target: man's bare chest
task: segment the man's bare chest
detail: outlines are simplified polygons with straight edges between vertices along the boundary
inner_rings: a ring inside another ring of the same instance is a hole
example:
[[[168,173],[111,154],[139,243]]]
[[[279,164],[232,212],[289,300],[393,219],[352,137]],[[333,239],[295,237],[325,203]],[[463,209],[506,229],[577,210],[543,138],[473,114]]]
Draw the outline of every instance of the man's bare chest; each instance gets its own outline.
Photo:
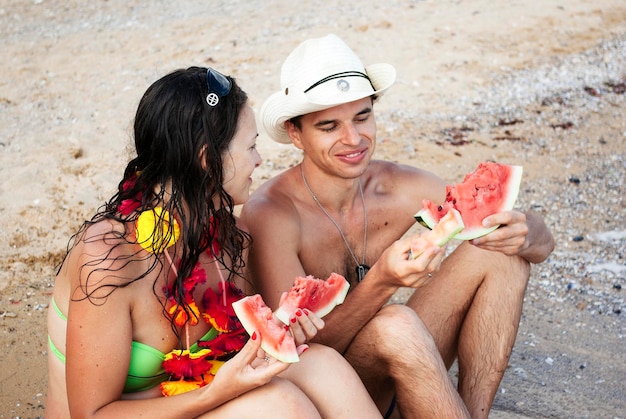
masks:
[[[345,220],[341,223],[337,220],[331,220],[324,214],[309,214],[302,222],[301,228],[302,234],[299,256],[306,273],[321,278],[327,278],[333,271],[342,275],[352,284],[358,283],[358,272],[363,273],[363,266],[370,267],[376,262],[384,250],[403,235],[414,222],[410,216],[398,217],[397,212],[372,210],[368,215],[368,221],[365,227],[363,219]]]

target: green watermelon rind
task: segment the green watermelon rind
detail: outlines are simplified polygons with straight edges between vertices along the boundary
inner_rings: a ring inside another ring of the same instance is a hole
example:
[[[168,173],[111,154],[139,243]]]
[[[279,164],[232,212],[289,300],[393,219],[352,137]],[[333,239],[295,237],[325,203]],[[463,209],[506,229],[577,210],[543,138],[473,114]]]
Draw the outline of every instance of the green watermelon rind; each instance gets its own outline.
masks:
[[[500,211],[509,211],[513,209],[519,194],[523,171],[523,166],[509,166],[512,168],[511,179],[508,183],[509,191]],[[472,228],[467,226],[459,233],[454,236],[453,239],[466,241],[481,237],[494,231],[501,226],[499,225],[489,227],[476,227]],[[417,212],[414,216],[417,222],[427,228],[431,229],[437,224],[437,220],[431,216],[430,212],[424,208]]]
[[[248,296],[237,301],[232,304],[233,309],[239,320],[246,331],[250,335],[257,331],[261,336],[261,348],[270,356],[284,363],[292,363],[299,362],[299,358],[295,344],[292,337],[283,328],[283,332],[287,335],[284,337],[293,340],[293,348],[288,351],[279,351],[275,346],[271,345],[268,336],[264,336],[264,330],[257,330],[256,324],[266,320],[256,317],[246,309],[246,305],[250,299],[256,296]],[[282,329],[282,326],[277,326]]]
[[[491,232],[496,230],[499,226],[499,225],[487,228],[483,228],[485,227],[470,229],[466,229],[450,237],[448,241],[453,239],[460,240],[471,240],[485,235]],[[437,223],[437,222],[430,214],[426,209],[421,210],[414,216],[418,223],[427,228],[432,230]]]
[[[448,231],[442,232],[443,236],[433,243],[437,245],[437,246],[442,247],[455,237],[456,235],[464,229],[464,225],[460,213],[456,209],[452,208],[450,211],[454,217],[458,224],[454,229]],[[410,248],[408,259],[415,259],[422,253],[414,253]],[[434,224],[430,231],[423,236],[430,242],[434,241],[428,234],[434,232],[435,226]],[[445,216],[441,218],[443,219]]]
[[[324,306],[320,307],[316,309],[311,307],[297,307],[298,304],[294,304],[288,300],[289,293],[286,299],[277,309],[274,313],[275,316],[285,324],[289,326],[289,321],[297,308],[308,309],[314,312],[318,317],[322,318],[328,314],[338,305],[344,302],[350,288],[350,284],[340,275],[335,273],[330,275],[327,281],[336,276],[338,280],[342,280],[342,286],[334,299]],[[322,281],[311,276],[306,277],[302,277],[299,279],[306,279],[310,278],[316,281]]]

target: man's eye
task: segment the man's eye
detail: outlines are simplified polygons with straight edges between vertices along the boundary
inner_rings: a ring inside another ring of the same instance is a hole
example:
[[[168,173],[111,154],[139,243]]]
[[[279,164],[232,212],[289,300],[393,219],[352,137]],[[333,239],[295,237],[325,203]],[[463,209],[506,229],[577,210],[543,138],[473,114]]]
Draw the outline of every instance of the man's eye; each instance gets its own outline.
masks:
[[[335,124],[328,124],[330,125],[325,125],[321,127],[321,130],[325,132],[330,132],[336,129],[337,125]]]

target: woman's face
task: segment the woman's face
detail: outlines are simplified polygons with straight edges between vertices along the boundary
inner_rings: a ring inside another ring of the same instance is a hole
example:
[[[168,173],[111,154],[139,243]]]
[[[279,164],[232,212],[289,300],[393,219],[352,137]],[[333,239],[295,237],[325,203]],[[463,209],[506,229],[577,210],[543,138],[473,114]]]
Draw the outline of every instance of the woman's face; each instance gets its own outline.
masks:
[[[243,204],[249,198],[249,191],[252,181],[251,176],[256,167],[260,166],[262,160],[256,148],[256,142],[258,135],[254,113],[250,106],[247,103],[242,110],[238,122],[236,133],[230,144],[228,149],[223,158],[224,164],[223,170],[224,176],[224,189],[233,199],[235,204]]]

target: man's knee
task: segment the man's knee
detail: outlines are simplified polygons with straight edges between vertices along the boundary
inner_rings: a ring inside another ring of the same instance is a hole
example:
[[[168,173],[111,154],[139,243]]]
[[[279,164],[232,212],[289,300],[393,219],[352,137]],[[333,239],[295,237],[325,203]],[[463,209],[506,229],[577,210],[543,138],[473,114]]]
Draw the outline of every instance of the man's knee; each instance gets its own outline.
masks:
[[[464,243],[453,253],[458,253],[457,258],[451,258],[451,261],[461,267],[479,267],[483,272],[477,274],[487,279],[492,278],[502,283],[506,283],[508,287],[517,287],[525,289],[530,277],[531,264],[520,256],[510,256],[497,252],[484,250],[472,245],[468,243]],[[484,261],[484,263],[476,264],[475,261]],[[506,277],[506,282],[501,279]]]
[[[426,355],[430,357],[438,353],[435,343],[430,333],[415,311],[405,305],[393,304],[382,308],[376,316],[370,321],[373,343],[375,343],[374,350],[386,364],[412,364],[418,359],[422,358]]]

